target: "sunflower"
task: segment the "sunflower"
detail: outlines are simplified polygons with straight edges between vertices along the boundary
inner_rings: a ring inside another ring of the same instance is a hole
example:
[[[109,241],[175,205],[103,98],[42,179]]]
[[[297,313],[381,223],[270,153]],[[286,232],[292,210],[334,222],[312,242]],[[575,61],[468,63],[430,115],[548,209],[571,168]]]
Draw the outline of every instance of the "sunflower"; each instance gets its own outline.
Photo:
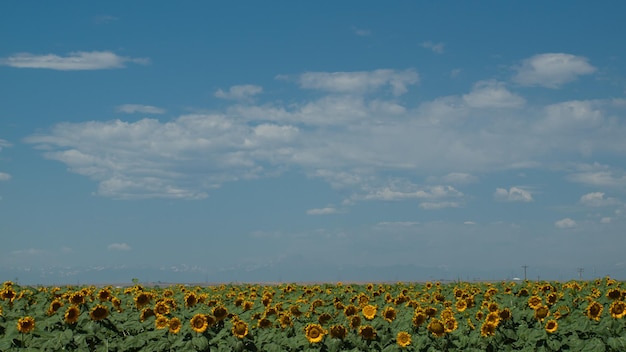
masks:
[[[376,339],[377,335],[375,328],[369,325],[365,325],[365,326],[360,327],[359,332],[363,339],[368,340],[372,340]]]
[[[361,324],[361,320],[360,316],[356,315],[355,315],[351,317],[350,318],[350,327],[353,329],[357,329]]]
[[[415,327],[419,327],[420,326],[427,320],[428,316],[424,313],[421,311],[416,311],[413,316],[412,321],[412,322]]]
[[[528,304],[530,308],[535,309],[539,308],[542,304],[542,298],[536,295],[532,295],[528,300]]]
[[[194,292],[190,292],[185,295],[185,306],[187,307],[191,307],[195,306],[198,302],[198,299]]]
[[[621,295],[622,294],[620,289],[618,288],[613,288],[606,293],[606,297],[607,297],[612,300],[615,300],[620,299]]]
[[[445,333],[445,327],[443,323],[440,320],[436,319],[432,319],[428,325],[428,329],[434,336],[439,337],[443,336]]]
[[[544,305],[541,305],[535,309],[534,316],[535,319],[543,321],[543,319],[547,317],[550,313],[550,312],[548,307]]]
[[[149,308],[147,308],[143,310],[141,314],[140,319],[142,322],[149,318],[156,315],[153,310],[154,309]]]
[[[98,293],[98,299],[103,302],[106,301],[110,300],[112,296],[111,291],[107,288],[102,288]]]
[[[493,324],[497,326],[500,322],[500,316],[498,312],[492,312],[488,314],[487,315],[484,322]]]
[[[455,306],[458,312],[462,312],[466,310],[467,308],[467,301],[464,299],[460,299],[462,300],[458,300],[455,304]]]
[[[78,320],[79,317],[81,313],[80,309],[76,306],[70,306],[66,311],[64,315],[64,319],[66,323],[71,324],[75,324]]]
[[[155,304],[154,309],[155,314],[160,315],[166,315],[170,313],[170,309],[166,302],[164,301],[160,301]]]
[[[342,340],[346,337],[347,333],[347,329],[342,325],[335,325],[330,327],[330,336],[334,338],[337,338]]]
[[[504,308],[504,309],[498,312],[500,319],[504,320],[508,320],[512,318],[512,314],[509,308]]]
[[[272,323],[269,319],[265,318],[262,318],[258,320],[258,327],[263,328],[269,328],[272,324]]]
[[[332,318],[332,317],[330,314],[326,313],[322,313],[318,318],[318,322],[322,325],[326,325]]]
[[[388,322],[390,323],[394,321],[396,317],[396,312],[394,308],[392,307],[387,307],[383,310],[382,314],[383,318]]]
[[[554,305],[557,301],[558,301],[559,297],[557,293],[552,292],[547,295],[546,300],[547,304],[550,306]]]
[[[317,324],[308,324],[304,329],[307,340],[311,343],[316,343],[321,342],[324,336],[327,332],[327,331],[323,329],[321,325]]]
[[[296,317],[298,317],[302,315],[302,312],[298,309],[300,309],[299,305],[295,304],[291,306],[290,306],[289,310],[292,315]]]
[[[484,312],[479,310],[479,311],[476,312],[475,316],[476,320],[481,321],[484,317]]]
[[[495,302],[490,302],[487,307],[487,310],[490,312],[495,312],[499,311],[499,307],[497,303]]]
[[[426,307],[424,311],[427,316],[431,318],[432,318],[436,315],[437,311],[437,309],[433,307]]]
[[[134,299],[137,309],[141,309],[145,306],[151,302],[152,296],[148,293],[144,292],[140,292],[142,293],[137,294]]]
[[[242,307],[242,308],[244,312],[252,309],[254,302],[246,300],[246,301],[243,302]]]
[[[84,294],[80,291],[70,294],[72,295],[69,298],[69,302],[74,305],[81,305],[85,303],[85,298]]]
[[[225,319],[228,315],[228,310],[223,306],[217,306],[213,308],[212,313],[215,318],[219,321],[221,321]]]
[[[233,325],[231,330],[232,334],[238,338],[243,339],[248,333],[249,332],[247,323],[243,321],[239,320],[233,321]]]
[[[20,333],[28,333],[35,329],[35,319],[29,316],[27,316],[19,319],[17,324],[17,328]]]
[[[585,313],[589,319],[592,319],[598,321],[600,320],[600,317],[604,307],[603,306],[602,304],[596,301],[592,301],[588,306],[585,312]]]
[[[119,312],[121,312],[122,311],[121,306],[122,303],[120,299],[116,297],[113,297],[111,300],[111,302],[113,306]]]
[[[191,328],[198,333],[202,333],[207,329],[208,325],[207,319],[206,318],[204,314],[196,314],[190,319]]]
[[[90,311],[90,316],[91,320],[96,321],[100,321],[105,319],[108,315],[108,311],[107,307],[102,305],[98,304]]]
[[[441,312],[440,317],[441,319],[445,321],[446,320],[455,318],[454,317],[454,312],[450,309],[445,309]]]
[[[58,311],[63,305],[62,301],[55,299],[50,304],[47,313],[48,315],[52,315]]]
[[[372,320],[376,316],[377,308],[376,306],[367,304],[363,307],[362,312],[363,316],[368,320]]]
[[[174,334],[178,334],[182,326],[182,324],[179,318],[175,317],[169,320],[169,332]]]
[[[619,301],[615,300],[611,305],[609,309],[609,311],[612,317],[617,319],[622,318],[626,315],[626,305],[623,301]]]
[[[454,317],[452,317],[452,318],[444,320],[444,328],[446,333],[448,333],[452,332],[458,328],[458,323]]]
[[[163,329],[169,326],[169,320],[166,316],[162,315],[158,315],[156,320],[155,321],[155,328],[158,329]]]
[[[323,300],[319,299],[315,299],[311,304],[311,311],[313,311],[318,307],[320,307],[324,305],[324,304]]]
[[[486,336],[491,336],[495,335],[495,330],[496,332],[497,325],[490,323],[486,322],[482,324],[481,329],[481,336],[488,337]]]
[[[545,326],[545,330],[549,333],[555,333],[558,328],[558,324],[556,320],[552,319],[550,320],[548,320]]]
[[[399,347],[403,348],[409,346],[411,343],[411,336],[408,332],[402,331],[400,331],[396,336],[396,341]]]
[[[279,322],[282,328],[284,329],[292,325],[293,324],[290,316],[286,314],[281,314],[279,320]]]
[[[344,314],[348,317],[352,316],[358,313],[358,309],[356,306],[352,305],[347,305],[344,310]]]

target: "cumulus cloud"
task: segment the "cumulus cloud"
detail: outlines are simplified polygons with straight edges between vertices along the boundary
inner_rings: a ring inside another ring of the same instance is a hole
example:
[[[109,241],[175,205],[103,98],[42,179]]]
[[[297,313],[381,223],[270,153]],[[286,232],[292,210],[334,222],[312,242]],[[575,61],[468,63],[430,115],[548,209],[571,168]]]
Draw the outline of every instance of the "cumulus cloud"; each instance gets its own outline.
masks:
[[[142,58],[135,58],[123,57],[109,51],[100,51],[84,52],[70,52],[67,56],[59,56],[54,54],[38,55],[27,53],[20,53],[4,58],[0,58],[0,65],[2,65],[19,68],[34,68],[60,70],[68,71],[73,70],[97,70],[106,69],[123,68],[127,62],[142,64],[148,64],[150,59]]]
[[[115,111],[122,113],[126,113],[131,114],[135,113],[154,114],[161,114],[166,113],[164,109],[149,105],[129,104],[125,104],[117,107]]]
[[[517,72],[512,81],[525,86],[541,86],[551,88],[557,88],[566,83],[576,80],[578,76],[591,74],[596,71],[595,67],[589,64],[585,57],[562,53],[548,53],[536,55],[524,60],[521,65],[515,68]]]
[[[463,95],[463,99],[467,105],[472,108],[515,108],[523,106],[525,103],[525,99],[520,96],[514,94],[507,90],[504,83],[492,80],[477,82],[470,93]]]
[[[113,244],[109,244],[107,248],[112,251],[127,251],[131,250],[131,247],[126,243],[111,243]]]
[[[408,86],[417,84],[419,80],[419,75],[415,70],[411,69],[402,71],[387,69],[380,69],[372,71],[342,72],[309,72],[302,74],[299,78],[299,83],[302,88],[328,91],[336,93],[364,93],[373,91],[385,86],[390,86],[393,94],[397,96],[404,94],[408,91]]]
[[[441,201],[437,202],[421,202],[419,205],[420,208],[427,210],[437,210],[447,208],[457,208],[461,206],[462,205],[458,202],[450,201]]]
[[[441,42],[437,43],[433,43],[432,41],[425,41],[421,43],[421,47],[432,50],[435,53],[440,54],[444,54],[445,44]]]
[[[326,207],[322,208],[316,208],[307,210],[306,213],[309,215],[323,215],[336,214],[341,212],[340,210],[334,207]]]
[[[558,228],[566,229],[567,228],[573,228],[577,226],[577,223],[573,220],[570,218],[566,218],[559,220],[554,223],[555,227]]]
[[[259,86],[253,85],[247,84],[249,85],[239,85],[231,86],[228,91],[223,91],[222,89],[218,89],[215,93],[215,97],[223,99],[234,100],[246,100],[250,98],[263,92],[263,88]]]
[[[494,194],[494,198],[498,201],[519,202],[529,202],[533,201],[532,194],[528,191],[518,187],[512,187],[508,190],[504,188],[497,188]]]
[[[601,192],[591,192],[593,193],[588,193],[582,196],[579,201],[583,205],[591,207],[599,207],[616,205],[621,203],[617,199],[609,197],[605,197],[605,193]]]

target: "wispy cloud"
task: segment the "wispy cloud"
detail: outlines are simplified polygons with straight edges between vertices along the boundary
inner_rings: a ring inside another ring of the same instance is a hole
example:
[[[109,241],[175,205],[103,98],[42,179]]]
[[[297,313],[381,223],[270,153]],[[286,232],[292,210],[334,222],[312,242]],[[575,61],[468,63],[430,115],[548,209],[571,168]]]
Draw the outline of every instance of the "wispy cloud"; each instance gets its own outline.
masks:
[[[559,220],[554,223],[555,227],[564,229],[569,228],[573,228],[577,226],[577,223],[573,220],[570,218],[565,218],[560,220]]]
[[[7,181],[11,179],[11,175],[3,172],[0,172],[0,181]]]
[[[216,98],[217,97],[222,99],[237,100],[246,100],[250,98],[263,92],[263,88],[259,86],[253,85],[236,85],[230,87],[228,91],[223,91],[222,89],[218,89],[214,94]]]
[[[352,26],[351,29],[353,33],[359,36],[369,36],[372,34],[370,30],[361,28],[358,28],[354,26]]]
[[[494,198],[498,201],[519,202],[530,202],[534,200],[530,192],[519,187],[512,187],[508,190],[504,188],[497,188],[494,194]]]
[[[420,45],[424,48],[432,50],[435,53],[439,54],[443,54],[445,49],[445,45],[443,42],[435,43],[431,41],[425,41],[420,44]]]
[[[373,71],[347,72],[308,72],[301,75],[299,79],[300,87],[308,89],[315,89],[339,93],[364,93],[376,90],[385,86],[390,86],[394,95],[398,96],[407,92],[408,86],[417,84],[419,81],[419,75],[415,70],[411,69],[400,71],[388,69],[381,69]]]
[[[76,70],[94,70],[123,68],[127,62],[142,64],[148,64],[150,59],[142,58],[132,58],[119,56],[112,52],[108,51],[97,51],[87,52],[79,51],[70,53],[65,56],[59,56],[55,54],[37,55],[29,53],[20,53],[4,58],[0,58],[0,65],[2,65],[19,68],[31,68],[61,70],[65,71]]]
[[[591,192],[593,193],[588,193],[582,196],[579,201],[583,205],[591,207],[598,207],[611,206],[621,204],[617,199],[609,197],[605,197],[605,193],[601,192]]]
[[[126,113],[131,114],[135,113],[156,114],[162,114],[166,112],[165,109],[149,105],[131,104],[124,104],[116,107],[116,111],[122,113]]]
[[[130,251],[131,249],[131,247],[126,243],[111,243],[113,244],[109,244],[107,248],[112,251]]]
[[[588,63],[587,58],[564,53],[546,53],[533,56],[522,61],[521,65],[513,67],[518,72],[512,77],[513,81],[525,86],[541,86],[549,88],[558,88],[564,84],[575,80],[580,76],[594,73],[597,69]]]
[[[337,214],[342,212],[341,210],[334,207],[326,207],[322,208],[315,208],[307,210],[306,213],[309,215],[322,215]]]

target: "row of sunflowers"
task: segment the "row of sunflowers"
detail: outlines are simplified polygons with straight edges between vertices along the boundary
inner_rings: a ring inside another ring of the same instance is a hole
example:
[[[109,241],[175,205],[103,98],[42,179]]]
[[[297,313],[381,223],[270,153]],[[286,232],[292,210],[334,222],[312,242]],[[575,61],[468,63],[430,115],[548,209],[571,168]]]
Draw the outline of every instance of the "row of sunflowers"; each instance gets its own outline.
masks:
[[[548,282],[450,283],[342,284],[316,284],[242,285],[145,287],[139,284],[124,288],[107,286],[23,287],[8,281],[0,287],[0,350],[75,351],[396,351],[404,350],[429,351],[626,351],[626,290],[623,283],[607,277],[593,281]]]

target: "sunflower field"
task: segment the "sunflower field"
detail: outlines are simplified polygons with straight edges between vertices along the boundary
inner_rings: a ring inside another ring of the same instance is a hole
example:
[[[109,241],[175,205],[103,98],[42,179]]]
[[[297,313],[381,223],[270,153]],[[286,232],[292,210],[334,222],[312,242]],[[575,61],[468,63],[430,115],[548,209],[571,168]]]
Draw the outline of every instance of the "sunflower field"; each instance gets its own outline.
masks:
[[[41,287],[23,287],[8,281],[0,285],[0,351],[330,351],[626,351],[626,291],[623,283],[607,277],[593,281],[547,282],[451,283],[342,284],[308,284],[191,286],[145,287],[139,284],[124,288],[87,286]]]

